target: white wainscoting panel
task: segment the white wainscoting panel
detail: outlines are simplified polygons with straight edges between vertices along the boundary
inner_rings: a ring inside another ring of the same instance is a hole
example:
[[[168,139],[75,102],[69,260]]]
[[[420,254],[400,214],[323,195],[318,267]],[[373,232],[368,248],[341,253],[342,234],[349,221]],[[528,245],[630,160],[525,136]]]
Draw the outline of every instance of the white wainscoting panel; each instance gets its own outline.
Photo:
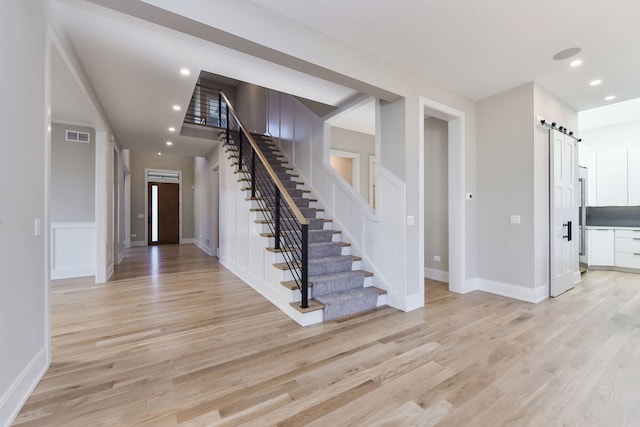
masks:
[[[56,222],[51,224],[51,279],[61,279],[88,276],[92,276],[96,274],[96,226],[95,222]]]

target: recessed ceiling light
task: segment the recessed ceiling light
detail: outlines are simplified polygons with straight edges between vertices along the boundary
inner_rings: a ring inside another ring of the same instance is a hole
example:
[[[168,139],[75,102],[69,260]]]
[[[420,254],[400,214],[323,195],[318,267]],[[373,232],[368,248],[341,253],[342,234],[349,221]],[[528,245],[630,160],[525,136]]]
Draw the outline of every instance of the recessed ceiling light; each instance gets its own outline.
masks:
[[[173,107],[172,107],[174,111],[180,111],[181,109],[182,108],[178,105],[173,105]]]
[[[187,76],[191,74],[190,70],[186,68],[182,68],[181,67],[180,72],[182,75]]]
[[[583,61],[579,59],[578,59],[571,62],[570,62],[569,66],[572,67],[577,67],[581,65],[582,65]]]
[[[160,156],[163,154],[160,152],[156,153]]]
[[[168,146],[172,146],[173,144],[173,142],[169,141],[167,141],[166,144]]]
[[[559,52],[553,56],[554,61],[555,60],[565,60],[577,55],[581,52],[581,48],[577,47],[572,47],[574,48],[569,48]]]
[[[175,130],[175,127],[170,127],[167,129],[171,132],[175,132],[176,128]]]
[[[605,101],[610,101],[616,98],[616,96],[612,95],[608,95],[610,96],[605,97]]]
[[[594,80],[589,83],[591,87],[592,86],[596,86],[601,84],[603,82],[599,79],[595,79],[597,80]]]

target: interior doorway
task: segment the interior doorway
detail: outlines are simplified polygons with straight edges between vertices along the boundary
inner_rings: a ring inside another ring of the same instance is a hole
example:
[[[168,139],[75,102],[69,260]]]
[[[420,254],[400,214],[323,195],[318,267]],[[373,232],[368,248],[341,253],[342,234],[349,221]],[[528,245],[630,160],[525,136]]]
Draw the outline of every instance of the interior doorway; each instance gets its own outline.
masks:
[[[149,182],[147,194],[148,200],[148,245],[169,244],[178,244],[180,240],[179,225],[180,224],[179,217],[179,184],[175,183],[165,183]]]
[[[466,193],[465,179],[465,113],[431,100],[421,97],[419,107],[420,116],[419,125],[419,139],[421,143],[419,147],[419,204],[422,208],[419,217],[419,235],[425,235],[425,216],[424,212],[425,200],[425,137],[424,133],[426,121],[430,118],[435,118],[446,122],[447,134],[447,151],[446,155],[447,169],[447,205],[445,209],[447,220],[448,264],[448,288],[450,292],[466,293],[476,289],[472,281],[466,278],[466,203],[474,197],[471,193]],[[422,268],[420,274],[424,276],[425,243],[422,239],[418,254]]]
[[[449,283],[449,271],[448,194],[448,122],[434,117],[426,117],[424,123],[424,213],[425,229],[424,238],[425,256],[424,260],[425,266],[423,277],[441,282]]]

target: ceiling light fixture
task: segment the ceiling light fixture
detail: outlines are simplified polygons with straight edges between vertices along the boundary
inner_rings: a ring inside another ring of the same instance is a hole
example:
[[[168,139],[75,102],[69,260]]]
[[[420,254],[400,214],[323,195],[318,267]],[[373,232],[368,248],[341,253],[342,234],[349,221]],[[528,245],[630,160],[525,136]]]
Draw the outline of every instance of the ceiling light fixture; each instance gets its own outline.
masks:
[[[172,146],[173,144],[173,142],[169,141],[167,141],[166,144],[168,146]]]
[[[174,111],[180,111],[181,109],[182,108],[178,105],[173,105],[173,107],[172,107]]]
[[[180,74],[184,75],[185,76],[189,76],[191,73],[189,69],[185,68],[181,68],[180,70]]]
[[[553,58],[555,60],[564,60],[568,59],[577,55],[581,52],[581,48],[577,47],[572,47],[574,48],[569,48],[561,51],[554,55]]]
[[[573,60],[575,61],[570,62],[569,66],[572,67],[577,67],[581,65],[582,65],[583,61],[579,59]]]
[[[175,130],[175,127],[170,127],[168,128],[169,132],[175,132],[176,128]]]
[[[596,79],[594,80],[589,83],[591,87],[592,86],[597,86],[601,84],[603,82],[599,79]]]
[[[605,101],[610,101],[616,98],[616,96],[612,95],[608,95],[610,96],[605,97]]]
[[[163,154],[160,152],[158,152],[158,155],[160,156]]]

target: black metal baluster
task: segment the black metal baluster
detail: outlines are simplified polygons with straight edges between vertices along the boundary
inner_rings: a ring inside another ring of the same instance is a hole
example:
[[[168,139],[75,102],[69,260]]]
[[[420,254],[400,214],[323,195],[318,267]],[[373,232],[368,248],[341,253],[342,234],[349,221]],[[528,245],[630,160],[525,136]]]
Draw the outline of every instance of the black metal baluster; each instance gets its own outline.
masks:
[[[241,170],[242,170],[243,149],[242,147],[243,133],[241,128],[239,128],[239,156],[238,163],[239,161],[238,169]]]
[[[278,250],[280,249],[280,191],[276,185],[275,190],[275,249]]]
[[[256,194],[256,163],[255,156],[256,154],[254,149],[252,147],[251,154],[251,198],[254,199]]]
[[[309,308],[308,297],[308,224],[302,224],[302,251],[301,274],[302,286],[301,290],[302,294],[302,301],[301,308]]]
[[[222,108],[221,101],[222,97],[220,92],[218,92],[218,127],[222,127]]]

